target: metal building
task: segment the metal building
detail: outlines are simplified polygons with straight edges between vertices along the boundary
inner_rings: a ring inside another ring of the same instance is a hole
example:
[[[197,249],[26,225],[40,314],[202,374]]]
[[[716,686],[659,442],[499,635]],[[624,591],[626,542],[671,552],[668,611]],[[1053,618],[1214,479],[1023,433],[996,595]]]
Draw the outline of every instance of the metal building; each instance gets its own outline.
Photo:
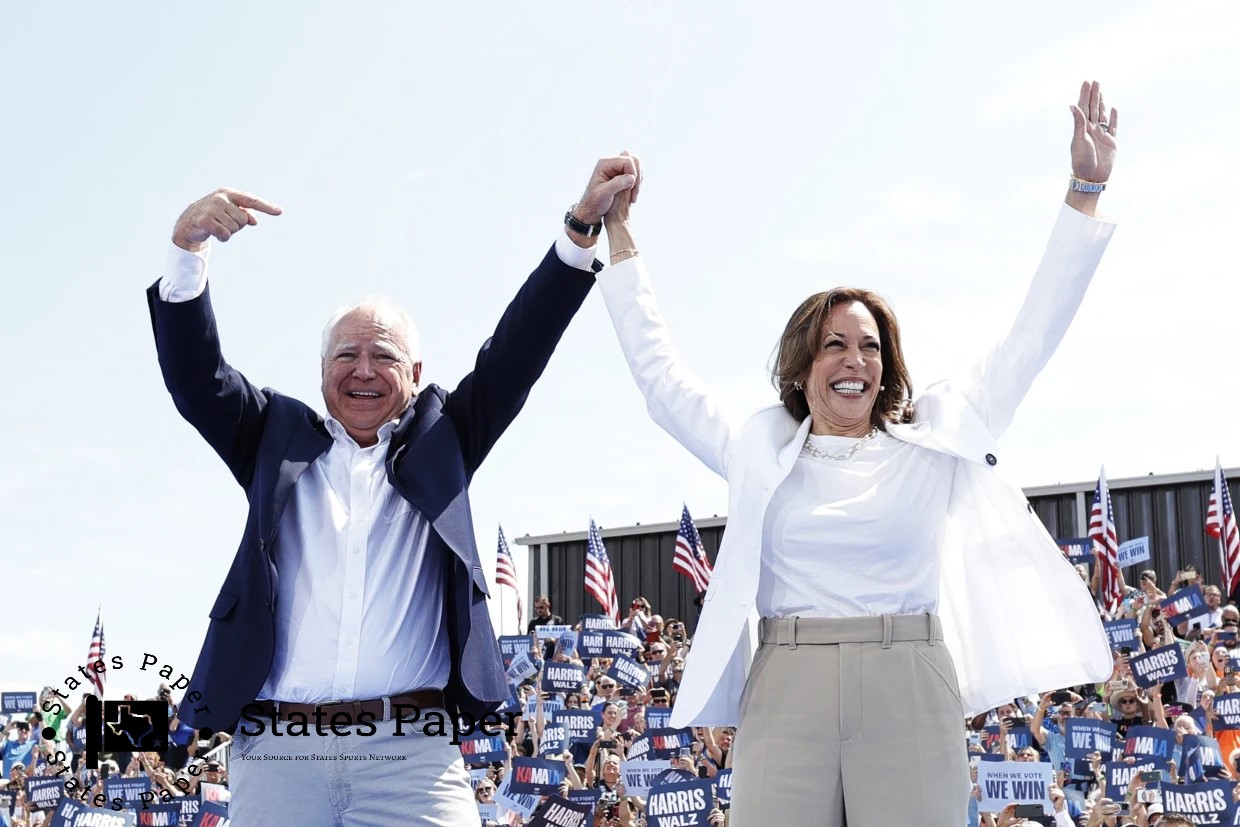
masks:
[[[1108,480],[1120,542],[1147,535],[1150,539],[1151,561],[1125,570],[1125,579],[1134,584],[1139,569],[1152,568],[1158,571],[1160,586],[1165,589],[1178,569],[1193,564],[1208,584],[1221,581],[1218,542],[1205,533],[1205,517],[1213,479],[1213,470],[1187,473]],[[644,596],[663,617],[682,619],[692,635],[699,612],[689,579],[671,569],[679,522],[669,522],[601,530],[613,569],[622,617],[635,597]],[[528,547],[531,594],[546,594],[552,599],[553,611],[572,623],[582,613],[600,611],[597,602],[583,591],[586,531],[542,536],[525,536],[515,541]],[[1096,481],[1034,487],[1023,490],[1034,510],[1054,538],[1085,537]],[[714,562],[727,518],[711,517],[695,521],[708,556]],[[1240,486],[1240,468],[1223,470],[1233,492]]]

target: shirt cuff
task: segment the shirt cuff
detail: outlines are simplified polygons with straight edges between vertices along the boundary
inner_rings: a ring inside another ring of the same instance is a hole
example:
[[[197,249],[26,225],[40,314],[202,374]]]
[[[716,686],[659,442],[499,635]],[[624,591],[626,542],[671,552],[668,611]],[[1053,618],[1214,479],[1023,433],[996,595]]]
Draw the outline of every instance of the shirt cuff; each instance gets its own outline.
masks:
[[[564,231],[557,238],[555,244],[556,253],[563,264],[588,272],[593,270],[592,266],[597,248],[597,245],[586,248],[579,247]]]
[[[199,252],[189,252],[174,244],[170,244],[163,273],[159,285],[159,293],[161,300],[174,303],[189,301],[197,298],[205,291],[207,280],[207,268],[210,251],[209,242]]]
[[[1075,824],[1069,814],[1066,805],[1064,810],[1055,812],[1054,815],[1054,822],[1056,827],[1075,827]]]

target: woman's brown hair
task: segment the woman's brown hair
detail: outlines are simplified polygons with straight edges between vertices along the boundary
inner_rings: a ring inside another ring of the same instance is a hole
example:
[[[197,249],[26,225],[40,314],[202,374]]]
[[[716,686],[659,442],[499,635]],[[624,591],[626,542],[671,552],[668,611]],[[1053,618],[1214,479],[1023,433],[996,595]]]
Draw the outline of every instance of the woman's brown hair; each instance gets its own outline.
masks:
[[[815,294],[803,301],[790,318],[779,341],[772,369],[772,382],[782,403],[795,419],[800,421],[811,414],[804,392],[794,385],[805,380],[821,347],[824,326],[835,302],[861,302],[875,318],[879,331],[883,367],[880,384],[885,387],[877,395],[871,417],[872,424],[884,430],[887,423],[909,422],[912,418],[912,384],[902,350],[899,326],[893,311],[882,297],[868,290],[843,287]]]

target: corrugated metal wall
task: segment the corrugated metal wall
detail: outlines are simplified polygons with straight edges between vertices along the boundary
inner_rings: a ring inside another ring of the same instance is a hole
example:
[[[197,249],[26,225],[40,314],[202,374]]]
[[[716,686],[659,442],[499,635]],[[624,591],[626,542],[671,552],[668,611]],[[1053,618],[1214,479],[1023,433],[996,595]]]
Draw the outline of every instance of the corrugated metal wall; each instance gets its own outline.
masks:
[[[1126,569],[1125,576],[1134,586],[1140,569],[1153,568],[1159,572],[1159,585],[1165,590],[1178,569],[1193,563],[1208,584],[1220,582],[1217,542],[1205,533],[1204,522],[1211,486],[1209,481],[1159,483],[1154,477],[1149,485],[1114,486],[1111,492],[1120,542],[1149,535],[1153,561]],[[699,611],[693,602],[695,596],[687,578],[671,570],[676,529],[655,533],[604,533],[604,541],[615,573],[622,617],[626,616],[633,598],[644,595],[661,615],[683,619],[692,634]],[[555,613],[574,623],[581,613],[601,611],[596,601],[583,591],[585,539],[575,539],[530,546],[530,566],[535,594],[545,593],[551,597]],[[1031,495],[1032,508],[1054,538],[1086,536],[1087,526],[1077,526],[1078,497],[1074,491]],[[698,527],[708,556],[714,562],[724,527]],[[1232,493],[1240,492],[1240,476],[1229,477]],[[548,582],[539,582],[545,548]],[[1083,497],[1086,511],[1092,503],[1092,485]]]

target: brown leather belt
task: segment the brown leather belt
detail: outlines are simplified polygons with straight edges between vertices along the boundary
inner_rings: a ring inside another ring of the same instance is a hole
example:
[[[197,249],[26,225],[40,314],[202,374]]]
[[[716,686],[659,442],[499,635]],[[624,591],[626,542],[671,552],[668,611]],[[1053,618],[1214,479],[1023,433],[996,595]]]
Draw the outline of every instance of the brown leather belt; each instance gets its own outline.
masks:
[[[345,713],[350,716],[350,721],[357,721],[362,711],[370,714],[372,721],[385,721],[384,700],[376,699],[318,703],[318,704],[280,702],[257,700],[248,708],[256,708],[262,716],[273,716],[279,720],[288,720],[289,714],[296,713],[309,719],[315,718],[316,710],[323,721],[329,724],[334,714]],[[389,708],[392,718],[411,713],[410,707],[416,707],[420,710],[434,708],[444,708],[444,698],[442,690],[419,690],[389,697]],[[406,707],[402,711],[398,706]]]

